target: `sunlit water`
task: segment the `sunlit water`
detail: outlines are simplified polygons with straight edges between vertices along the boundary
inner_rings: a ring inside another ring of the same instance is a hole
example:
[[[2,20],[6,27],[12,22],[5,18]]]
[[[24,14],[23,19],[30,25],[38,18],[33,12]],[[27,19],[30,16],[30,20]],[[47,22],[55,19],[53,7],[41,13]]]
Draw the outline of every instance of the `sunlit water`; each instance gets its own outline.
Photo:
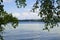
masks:
[[[44,27],[44,23],[40,22],[41,23],[37,22],[29,22],[31,23],[27,22],[24,22],[22,23],[23,22],[19,23],[18,27],[16,29],[12,28],[10,24],[8,24],[3,34],[4,40],[60,40],[60,27],[54,27],[52,30],[51,28],[49,32],[46,30],[42,30]]]

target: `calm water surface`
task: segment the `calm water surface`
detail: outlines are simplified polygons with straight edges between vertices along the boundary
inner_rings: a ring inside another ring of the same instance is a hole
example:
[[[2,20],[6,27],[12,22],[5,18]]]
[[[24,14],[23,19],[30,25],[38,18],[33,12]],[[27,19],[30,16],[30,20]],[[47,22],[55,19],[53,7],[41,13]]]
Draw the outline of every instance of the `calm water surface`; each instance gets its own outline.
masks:
[[[5,40],[60,40],[60,27],[56,27],[52,29],[51,28],[49,32],[46,30],[42,30],[44,27],[44,23],[40,22],[20,22],[17,28],[16,29],[12,28],[10,24],[8,24],[5,30],[3,35],[4,39]]]

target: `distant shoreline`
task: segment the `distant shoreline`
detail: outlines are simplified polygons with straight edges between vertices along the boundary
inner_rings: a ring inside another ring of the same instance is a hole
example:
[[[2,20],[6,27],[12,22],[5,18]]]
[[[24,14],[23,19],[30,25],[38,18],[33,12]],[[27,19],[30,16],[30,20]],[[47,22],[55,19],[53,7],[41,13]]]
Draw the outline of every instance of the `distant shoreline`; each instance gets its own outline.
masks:
[[[41,19],[26,19],[24,20],[19,20],[19,22],[45,22]],[[60,22],[59,20],[58,22]]]
[[[31,19],[33,20],[30,19],[28,20],[18,20],[21,22],[43,22],[43,20],[39,19],[40,20],[35,20]]]

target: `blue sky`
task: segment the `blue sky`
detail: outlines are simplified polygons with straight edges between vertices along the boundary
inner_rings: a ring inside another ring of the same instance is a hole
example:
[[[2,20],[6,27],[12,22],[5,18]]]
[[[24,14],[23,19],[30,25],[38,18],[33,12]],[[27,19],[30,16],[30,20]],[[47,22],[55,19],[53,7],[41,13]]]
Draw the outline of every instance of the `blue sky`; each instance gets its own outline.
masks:
[[[27,6],[24,8],[17,8],[15,1],[16,0],[4,0],[4,4],[3,2],[5,11],[9,12],[7,13],[13,13],[11,14],[21,20],[24,19],[40,19],[40,17],[39,17],[37,12],[35,13],[29,11],[31,10],[33,5],[35,2],[35,0],[27,0],[26,4],[27,2]]]

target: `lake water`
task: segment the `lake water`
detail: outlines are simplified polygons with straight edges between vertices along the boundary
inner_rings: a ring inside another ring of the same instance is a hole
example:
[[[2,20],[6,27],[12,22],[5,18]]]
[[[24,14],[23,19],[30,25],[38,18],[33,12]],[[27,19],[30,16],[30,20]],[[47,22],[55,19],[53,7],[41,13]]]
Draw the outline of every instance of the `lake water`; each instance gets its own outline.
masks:
[[[49,33],[47,30],[43,30],[44,26],[44,23],[40,22],[20,22],[17,28],[16,29],[12,28],[10,24],[8,24],[3,34],[3,36],[4,40],[60,40],[60,27],[55,27],[52,29],[50,29]]]

